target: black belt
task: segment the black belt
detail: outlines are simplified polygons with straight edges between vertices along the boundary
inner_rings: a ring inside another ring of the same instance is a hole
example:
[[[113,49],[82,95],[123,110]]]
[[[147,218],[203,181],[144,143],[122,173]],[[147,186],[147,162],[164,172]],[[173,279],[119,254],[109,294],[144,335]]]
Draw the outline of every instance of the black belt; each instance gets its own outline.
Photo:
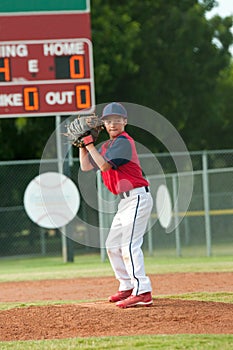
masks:
[[[126,192],[119,193],[120,198],[123,199],[126,197],[124,196],[129,197],[130,195],[130,191],[126,191]],[[144,187],[146,192],[149,192],[149,188],[150,187],[146,186]]]

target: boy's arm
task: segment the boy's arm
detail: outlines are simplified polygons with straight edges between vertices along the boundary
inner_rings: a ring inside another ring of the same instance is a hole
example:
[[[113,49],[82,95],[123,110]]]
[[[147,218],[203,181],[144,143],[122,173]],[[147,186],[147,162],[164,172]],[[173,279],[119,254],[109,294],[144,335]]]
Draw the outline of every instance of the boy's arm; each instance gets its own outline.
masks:
[[[81,169],[83,171],[88,171],[94,169],[94,167],[91,163],[89,157],[87,149],[84,146],[83,148],[79,148],[79,157]]]
[[[87,150],[88,151],[94,161],[101,171],[106,171],[112,168],[112,166],[104,159],[102,155],[98,152],[93,143],[89,143],[91,144],[86,145],[86,147],[81,150],[85,149],[85,150],[87,154]],[[91,165],[89,158],[88,160],[90,165]],[[88,154],[86,157],[88,158]],[[88,169],[86,170],[90,170],[92,169]],[[93,165],[92,168],[93,170]],[[83,168],[82,170],[84,170]]]

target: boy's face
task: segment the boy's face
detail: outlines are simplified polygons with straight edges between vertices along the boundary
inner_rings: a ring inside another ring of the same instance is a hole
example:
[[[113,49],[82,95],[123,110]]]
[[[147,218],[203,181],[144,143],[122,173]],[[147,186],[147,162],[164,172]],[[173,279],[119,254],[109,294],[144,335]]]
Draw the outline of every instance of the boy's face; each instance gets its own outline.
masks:
[[[110,137],[110,139],[114,139],[115,138],[121,133],[124,131],[124,128],[127,123],[127,120],[124,118],[120,116],[116,115],[111,115],[113,116],[109,116],[104,119],[104,124],[108,133]]]

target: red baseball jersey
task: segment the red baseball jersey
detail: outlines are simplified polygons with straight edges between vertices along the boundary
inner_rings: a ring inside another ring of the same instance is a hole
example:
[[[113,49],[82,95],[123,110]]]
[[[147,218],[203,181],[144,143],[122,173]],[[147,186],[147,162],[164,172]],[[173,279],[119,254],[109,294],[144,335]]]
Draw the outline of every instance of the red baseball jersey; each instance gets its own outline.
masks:
[[[148,181],[143,177],[142,171],[138,157],[136,149],[134,140],[124,131],[115,139],[106,141],[101,147],[99,151],[106,161],[112,165],[112,168],[109,170],[101,173],[103,181],[105,185],[113,194],[117,194],[128,191],[132,189],[149,185]]]

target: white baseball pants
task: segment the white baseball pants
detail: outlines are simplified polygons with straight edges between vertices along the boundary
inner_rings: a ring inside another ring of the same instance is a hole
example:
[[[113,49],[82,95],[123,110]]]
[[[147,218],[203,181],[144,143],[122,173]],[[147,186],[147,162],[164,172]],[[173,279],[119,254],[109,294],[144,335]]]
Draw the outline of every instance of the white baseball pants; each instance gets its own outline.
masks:
[[[150,216],[153,204],[153,200],[151,194],[145,191],[145,187],[140,187],[129,191],[129,196],[120,200],[117,213],[114,217],[106,243],[107,253],[116,278],[120,282],[119,289],[121,291],[133,289],[132,295],[136,295],[152,291],[150,280],[145,274],[143,253],[141,248],[148,221]]]

